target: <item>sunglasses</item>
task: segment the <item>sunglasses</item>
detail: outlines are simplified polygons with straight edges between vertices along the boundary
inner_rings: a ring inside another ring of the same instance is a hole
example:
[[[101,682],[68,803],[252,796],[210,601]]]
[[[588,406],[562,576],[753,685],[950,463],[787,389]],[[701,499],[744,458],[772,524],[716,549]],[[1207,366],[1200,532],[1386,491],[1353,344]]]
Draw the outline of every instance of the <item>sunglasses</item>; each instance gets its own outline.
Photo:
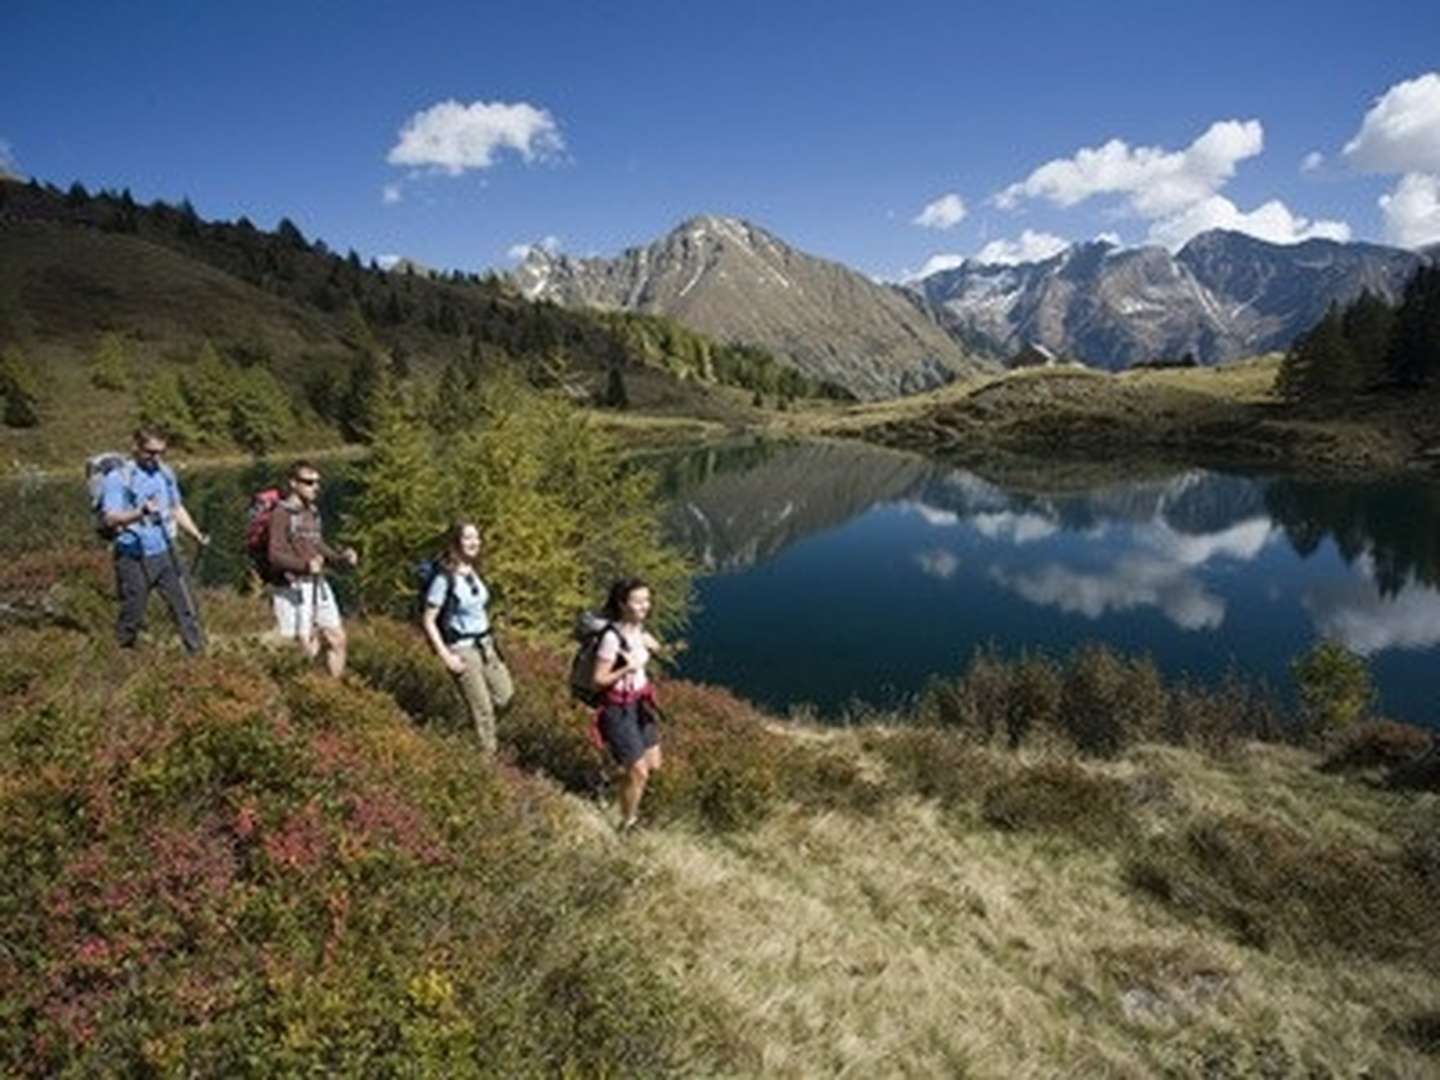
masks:
[[[165,446],[156,447],[152,446],[143,446],[139,449],[141,453],[148,456],[160,456],[165,454],[167,449]]]
[[[320,481],[320,477],[315,476],[311,477],[297,477],[293,479],[295,483],[307,486],[319,485]]]
[[[466,581],[470,588],[472,597],[478,597],[480,593],[480,586],[477,576],[470,574],[466,576]]]

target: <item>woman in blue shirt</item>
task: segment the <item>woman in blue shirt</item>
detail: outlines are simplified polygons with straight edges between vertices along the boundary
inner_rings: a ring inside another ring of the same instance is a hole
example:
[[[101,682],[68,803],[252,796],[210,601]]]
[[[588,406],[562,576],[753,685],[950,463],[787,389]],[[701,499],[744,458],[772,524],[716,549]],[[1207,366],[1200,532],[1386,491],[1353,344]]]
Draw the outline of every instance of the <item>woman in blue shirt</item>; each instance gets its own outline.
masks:
[[[453,675],[467,705],[483,748],[492,754],[496,749],[495,713],[506,706],[513,696],[513,680],[497,649],[487,610],[489,591],[475,568],[483,545],[477,524],[461,521],[450,527],[446,551],[439,561],[441,570],[434,575],[426,594],[422,626],[437,655]]]

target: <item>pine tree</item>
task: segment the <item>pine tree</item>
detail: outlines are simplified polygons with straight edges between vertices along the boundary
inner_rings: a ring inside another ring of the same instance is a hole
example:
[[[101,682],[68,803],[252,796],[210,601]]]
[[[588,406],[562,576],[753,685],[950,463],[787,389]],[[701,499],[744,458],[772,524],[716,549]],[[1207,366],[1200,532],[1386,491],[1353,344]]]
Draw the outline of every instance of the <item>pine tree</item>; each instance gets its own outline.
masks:
[[[39,425],[41,419],[38,402],[39,394],[38,381],[26,357],[17,347],[11,346],[0,353],[0,395],[3,399],[3,421],[6,426],[17,428],[31,428]]]
[[[431,407],[428,412],[432,428],[441,436],[450,436],[467,429],[475,424],[480,418],[479,404],[473,389],[473,384],[464,374],[456,361],[452,361],[443,369],[435,390]]]
[[[256,365],[239,374],[231,414],[231,434],[236,442],[257,456],[262,455],[284,442],[293,429],[293,416],[288,396],[268,368]]]
[[[1382,381],[1388,374],[1388,365],[1396,318],[1395,310],[1375,293],[1367,289],[1342,312],[1342,325],[1351,359],[1351,390],[1358,391],[1367,389]]]
[[[124,339],[119,333],[111,331],[101,335],[95,348],[89,374],[91,384],[99,389],[118,391],[126,389],[131,380],[129,352]]]
[[[192,367],[183,374],[181,384],[186,404],[201,441],[215,443],[223,440],[230,434],[232,409],[237,395],[238,386],[233,372],[207,340],[202,347]]]
[[[628,393],[622,370],[618,363],[610,366],[605,391],[601,403],[606,407],[622,410],[629,408],[629,400]]]
[[[344,435],[350,441],[369,442],[375,429],[378,397],[385,377],[376,354],[364,349],[352,360],[347,384],[338,404],[337,417]]]
[[[1389,366],[1395,380],[1410,385],[1420,385],[1431,381],[1440,370],[1440,266],[1427,266],[1417,270],[1405,287],[1401,304],[1396,314],[1393,341]]]
[[[200,433],[190,412],[178,375],[172,372],[162,372],[141,381],[136,394],[137,409],[140,421],[143,425],[156,427],[165,432],[171,441],[178,446],[192,446],[200,441]]]
[[[444,464],[437,454],[428,427],[421,422],[401,388],[387,382],[377,388],[373,424],[373,451],[362,468],[360,493],[346,518],[346,529],[361,556],[357,571],[362,598],[374,609],[399,612],[414,592],[413,566],[422,556],[434,554],[451,516],[447,506]]]

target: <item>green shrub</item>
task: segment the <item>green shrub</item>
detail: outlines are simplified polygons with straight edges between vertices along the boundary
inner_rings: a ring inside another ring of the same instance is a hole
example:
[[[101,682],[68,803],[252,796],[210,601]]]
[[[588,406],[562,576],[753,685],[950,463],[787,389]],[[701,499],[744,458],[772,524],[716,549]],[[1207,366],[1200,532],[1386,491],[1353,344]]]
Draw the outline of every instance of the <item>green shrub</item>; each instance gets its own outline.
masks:
[[[852,758],[828,747],[813,747],[797,739],[784,755],[780,767],[780,781],[785,797],[809,808],[847,812],[868,817],[880,811],[895,793],[892,787],[866,774]]]
[[[608,758],[591,739],[593,711],[572,702],[569,695],[566,659],[551,651],[530,647],[520,642],[505,645],[505,654],[517,690],[510,709],[498,719],[498,738],[522,768],[541,770],[570,791],[593,796],[605,790],[611,769]]]
[[[1338,744],[1320,766],[1322,771],[1343,773],[1404,766],[1421,758],[1432,746],[1432,736],[1419,728],[1383,720],[1360,723],[1340,737]]]
[[[636,879],[627,865],[561,841],[564,816],[544,785],[496,765],[462,739],[421,733],[388,694],[307,671],[276,682],[264,664],[240,655],[194,659],[155,653],[143,667],[101,655],[107,681],[81,709],[68,697],[91,689],[74,675],[93,654],[81,634],[43,629],[0,638],[0,670],[24,669],[4,690],[19,707],[0,716],[0,916],[6,930],[0,963],[0,1071],[8,1075],[99,1074],[601,1074],[612,1068],[639,1076],[673,1071],[689,1005],[655,968],[632,896]]]
[[[1309,722],[1313,736],[1323,739],[1331,737],[1351,727],[1365,717],[1373,705],[1375,694],[1368,665],[1365,659],[1336,641],[1324,640],[1292,662],[1291,669],[1304,714]]]
[[[866,747],[886,761],[901,790],[937,800],[944,807],[955,807],[974,801],[981,796],[987,778],[995,774],[995,762],[988,754],[943,730],[918,728],[899,730],[881,734]]]
[[[778,805],[784,793],[779,779],[785,740],[767,729],[753,708],[722,689],[675,682],[664,689],[664,767],[652,778],[645,802],[656,819],[686,821],[721,832],[757,825]]]
[[[1066,670],[1061,695],[1059,723],[1074,745],[1083,754],[1104,757],[1116,756],[1127,745],[1156,737],[1163,728],[1169,704],[1167,692],[1155,666],[1148,658],[1125,659],[1103,645],[1086,645],[1075,652]]]
[[[1229,929],[1243,943],[1261,948],[1284,947],[1300,950],[1321,946],[1383,959],[1408,959],[1432,963],[1440,958],[1440,935],[1432,916],[1433,897],[1421,876],[1402,862],[1353,844],[1321,844],[1275,822],[1234,816],[1197,822],[1180,835],[1154,837],[1127,863],[1125,874],[1131,885],[1180,913],[1205,917]]]
[[[981,812],[985,821],[1003,830],[1068,834],[1092,843],[1116,841],[1129,836],[1133,830],[1133,815],[1127,788],[1121,781],[1091,774],[1076,763],[1055,761],[1028,767],[987,788],[982,799]]]
[[[375,617],[355,623],[348,633],[350,665],[374,688],[385,691],[417,723],[454,729],[469,727],[469,714],[452,676],[431,649],[419,629],[384,617]]]

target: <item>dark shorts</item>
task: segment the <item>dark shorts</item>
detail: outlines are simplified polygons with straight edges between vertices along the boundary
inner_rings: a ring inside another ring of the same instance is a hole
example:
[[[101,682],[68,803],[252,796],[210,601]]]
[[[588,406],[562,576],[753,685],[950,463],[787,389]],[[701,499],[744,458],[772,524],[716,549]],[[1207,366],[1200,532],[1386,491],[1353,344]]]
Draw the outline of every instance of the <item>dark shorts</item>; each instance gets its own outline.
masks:
[[[599,723],[600,733],[613,758],[622,768],[628,768],[637,763],[648,749],[659,744],[658,723],[647,708],[642,716],[638,702],[625,705],[605,705]]]

